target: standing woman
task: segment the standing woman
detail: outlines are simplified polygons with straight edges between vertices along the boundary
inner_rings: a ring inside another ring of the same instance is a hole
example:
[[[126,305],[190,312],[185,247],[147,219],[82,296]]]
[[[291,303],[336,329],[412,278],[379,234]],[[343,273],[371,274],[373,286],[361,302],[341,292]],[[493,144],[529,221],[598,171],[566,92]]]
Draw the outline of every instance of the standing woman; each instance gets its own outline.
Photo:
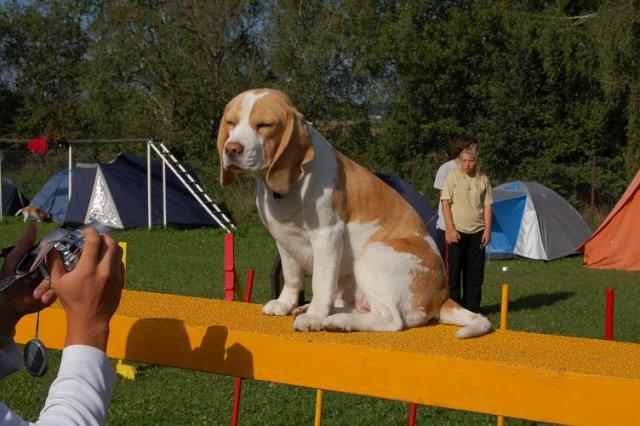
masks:
[[[474,148],[462,150],[458,159],[459,169],[448,174],[441,197],[446,225],[445,235],[448,253],[449,283],[450,298],[465,308],[476,313],[480,311],[481,291],[484,277],[485,247],[489,244],[491,235],[492,207],[493,200],[489,178],[479,172],[478,151]]]

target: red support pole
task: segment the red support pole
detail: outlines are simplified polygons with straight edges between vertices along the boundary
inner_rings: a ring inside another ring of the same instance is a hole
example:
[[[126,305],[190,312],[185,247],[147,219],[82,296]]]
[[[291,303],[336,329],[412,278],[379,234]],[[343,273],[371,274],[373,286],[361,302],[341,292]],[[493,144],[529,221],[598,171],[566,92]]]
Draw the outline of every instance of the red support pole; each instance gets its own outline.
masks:
[[[605,340],[613,340],[614,316],[614,290],[608,287],[606,294],[606,315],[605,336]]]
[[[252,288],[254,277],[255,272],[253,269],[249,269],[248,271],[247,286],[246,285],[245,301],[246,303],[250,303]]]
[[[408,424],[410,426],[414,426],[416,421],[417,408],[417,404],[413,403],[411,403],[410,406]]]
[[[235,297],[235,260],[234,239],[234,235],[230,232],[225,234],[224,239],[224,300],[233,301]]]
[[[233,408],[231,426],[238,426],[239,410],[242,378],[236,377],[235,383]],[[249,303],[251,299],[252,288],[254,277],[255,271],[252,269],[248,269],[248,275],[245,296],[245,302]]]
[[[240,402],[241,386],[242,378],[236,376],[235,383],[234,394],[233,409],[232,418],[231,422],[232,426],[238,426],[239,408]]]

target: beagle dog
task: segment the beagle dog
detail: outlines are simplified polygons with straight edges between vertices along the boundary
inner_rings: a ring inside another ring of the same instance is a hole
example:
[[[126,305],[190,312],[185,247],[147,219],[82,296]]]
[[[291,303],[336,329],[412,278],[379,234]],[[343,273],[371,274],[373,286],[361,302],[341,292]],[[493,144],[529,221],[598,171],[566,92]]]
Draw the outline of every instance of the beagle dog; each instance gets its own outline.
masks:
[[[50,213],[43,210],[37,207],[30,206],[24,207],[18,210],[15,214],[15,216],[23,215],[23,222],[34,220],[38,222],[52,222],[52,217]]]
[[[461,326],[456,335],[462,338],[480,336],[490,331],[492,325],[484,316],[466,310],[450,299],[443,272],[443,264],[435,244],[417,213],[402,197],[366,169],[335,150],[298,112],[284,93],[269,89],[256,89],[241,93],[227,104],[220,125],[217,140],[220,157],[220,180],[223,187],[231,184],[236,173],[249,173],[257,178],[257,205],[260,217],[275,240],[281,259],[285,284],[279,297],[265,304],[261,312],[266,315],[294,315],[293,329],[300,331],[394,331],[426,324],[432,320]],[[298,295],[303,288],[305,271],[312,274],[312,299],[309,305],[298,307]]]

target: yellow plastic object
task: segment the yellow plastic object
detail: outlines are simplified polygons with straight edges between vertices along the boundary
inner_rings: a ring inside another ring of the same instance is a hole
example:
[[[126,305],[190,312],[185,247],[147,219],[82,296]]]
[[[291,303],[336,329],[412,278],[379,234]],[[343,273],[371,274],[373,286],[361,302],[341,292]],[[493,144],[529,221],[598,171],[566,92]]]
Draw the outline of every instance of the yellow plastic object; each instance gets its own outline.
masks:
[[[127,251],[128,247],[126,242],[119,241],[118,244],[121,247],[123,251],[122,257],[122,261],[125,269],[125,279],[124,281],[125,285],[125,289],[126,287],[127,281],[126,277],[127,273],[126,274],[127,268]]]
[[[119,308],[110,325],[111,333],[106,353],[111,357],[320,389],[552,423],[571,424],[633,424],[640,416],[640,406],[637,402],[640,389],[640,344],[499,330],[479,338],[463,340],[454,337],[457,327],[441,325],[426,326],[393,333],[374,332],[364,333],[301,333],[292,331],[292,317],[268,317],[261,314],[261,305],[125,290]],[[63,348],[66,323],[64,311],[57,305],[42,311],[39,336],[49,348]],[[16,341],[23,343],[30,339],[35,325],[35,315],[28,315],[17,326]]]
[[[128,380],[135,380],[137,372],[136,368],[132,365],[126,364],[120,359],[116,363],[115,369],[117,374]]]
[[[501,305],[500,326],[500,330],[506,330],[508,325],[508,313],[509,291],[509,286],[506,282],[502,285],[501,300]],[[504,426],[504,416],[497,416],[497,426]]]
[[[502,285],[501,300],[501,304],[500,327],[501,330],[506,330],[508,326],[508,315],[509,293],[509,286],[506,282]]]
[[[317,389],[316,394],[316,402],[315,411],[314,426],[321,426],[321,421],[323,402],[323,392],[321,389]]]
[[[135,380],[136,374],[137,373],[136,369],[133,365],[125,364],[120,358],[116,364],[115,370],[117,374],[128,380]],[[119,241],[118,244],[122,248],[123,252],[122,256],[122,260],[124,267],[125,273],[124,282],[125,288],[127,283],[126,275],[127,267],[127,251],[128,247],[126,242]]]

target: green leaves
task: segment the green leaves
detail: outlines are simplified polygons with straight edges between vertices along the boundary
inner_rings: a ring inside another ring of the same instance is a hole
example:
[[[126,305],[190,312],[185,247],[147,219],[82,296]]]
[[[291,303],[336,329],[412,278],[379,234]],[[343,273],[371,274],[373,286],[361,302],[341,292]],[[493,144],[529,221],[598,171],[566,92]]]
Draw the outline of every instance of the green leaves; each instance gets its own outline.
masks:
[[[13,1],[0,4],[0,96],[3,102],[0,130],[5,135],[28,137],[45,132],[65,137],[136,138],[153,137],[165,139],[180,156],[216,163],[214,138],[225,103],[244,89],[266,86],[284,90],[307,119],[313,122],[337,148],[372,168],[419,177],[418,185],[429,189],[431,170],[415,174],[416,161],[438,167],[431,159],[445,158],[453,138],[471,134],[481,139],[483,168],[496,182],[514,179],[543,179],[541,183],[563,187],[562,194],[579,200],[580,187],[591,184],[589,167],[594,151],[603,169],[626,163],[626,173],[602,179],[603,191],[616,192],[636,169],[640,156],[640,9],[637,1],[543,2],[336,0],[274,0],[141,2]]]

